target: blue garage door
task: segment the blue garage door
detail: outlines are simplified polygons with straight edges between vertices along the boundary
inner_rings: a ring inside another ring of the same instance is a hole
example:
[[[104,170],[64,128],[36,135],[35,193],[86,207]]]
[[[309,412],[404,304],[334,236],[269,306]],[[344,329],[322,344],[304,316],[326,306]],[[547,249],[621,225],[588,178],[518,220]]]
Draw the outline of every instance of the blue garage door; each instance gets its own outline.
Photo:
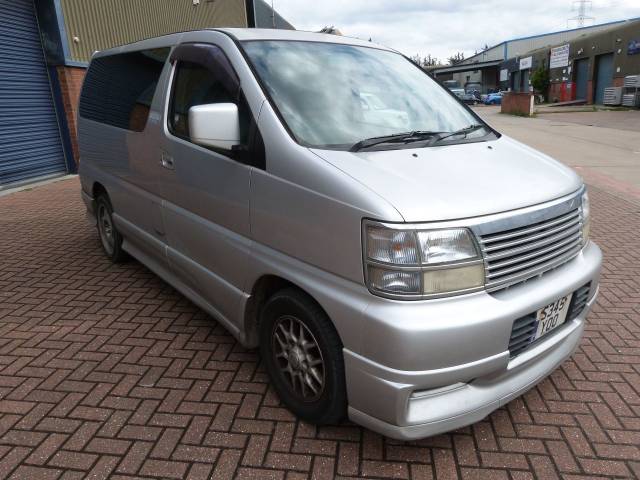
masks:
[[[574,65],[576,90],[576,100],[587,100],[587,92],[589,73],[589,58],[581,59],[575,61]]]
[[[614,65],[614,58],[613,54],[607,54],[596,57],[596,76],[595,99],[595,104],[603,104],[604,100],[604,90],[612,85],[613,81]]]
[[[33,4],[33,0],[0,0],[0,188],[13,183],[64,172],[66,168],[60,134]]]

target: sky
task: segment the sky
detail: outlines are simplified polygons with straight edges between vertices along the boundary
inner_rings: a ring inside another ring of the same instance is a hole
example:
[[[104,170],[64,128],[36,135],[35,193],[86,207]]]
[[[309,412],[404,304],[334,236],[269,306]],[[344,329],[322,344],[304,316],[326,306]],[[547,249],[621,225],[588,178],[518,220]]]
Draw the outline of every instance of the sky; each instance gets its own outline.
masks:
[[[446,62],[447,58],[460,50],[467,58],[486,44],[490,46],[509,39],[567,29],[567,19],[576,15],[571,0],[540,0],[536,1],[496,0],[468,1],[463,0],[274,0],[274,8],[299,30],[316,31],[326,26],[333,26],[339,29],[344,35],[367,39],[393,48],[408,56],[429,54]],[[589,15],[595,17],[596,24],[640,16],[640,0],[594,0]],[[570,26],[575,28],[576,22],[570,22]]]

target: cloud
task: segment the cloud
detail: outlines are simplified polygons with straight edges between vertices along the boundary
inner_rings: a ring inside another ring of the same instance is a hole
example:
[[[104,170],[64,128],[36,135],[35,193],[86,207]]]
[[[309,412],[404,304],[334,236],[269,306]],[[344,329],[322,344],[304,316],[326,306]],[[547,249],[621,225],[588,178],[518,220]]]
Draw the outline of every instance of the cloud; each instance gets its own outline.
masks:
[[[525,2],[515,2],[511,0],[486,0],[481,2],[430,0],[274,0],[275,9],[298,29],[316,31],[325,26],[336,26],[346,35],[367,39],[392,47],[407,55],[430,54],[443,60],[459,50],[470,56],[486,44],[493,45],[509,39],[567,29],[567,18],[577,15],[571,11],[572,2],[568,0]],[[636,0],[594,0],[591,15],[600,23],[627,18],[640,17],[640,2]]]

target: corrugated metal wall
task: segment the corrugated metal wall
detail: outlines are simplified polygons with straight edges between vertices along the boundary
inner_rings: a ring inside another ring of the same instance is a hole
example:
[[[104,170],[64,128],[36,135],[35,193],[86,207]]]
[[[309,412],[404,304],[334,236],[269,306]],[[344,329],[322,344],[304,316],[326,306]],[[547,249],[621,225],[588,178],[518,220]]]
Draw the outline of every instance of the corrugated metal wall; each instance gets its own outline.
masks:
[[[497,60],[504,60],[504,45],[505,44],[501,43],[482,52],[464,61],[463,63],[470,63],[490,61]]]
[[[614,28],[618,28],[620,24],[616,25],[607,24],[588,27],[577,30],[570,30],[547,35],[539,37],[535,37],[508,42],[507,56],[510,57],[518,56],[539,48],[560,45],[564,43],[569,42],[584,35],[588,35]]]
[[[88,61],[94,51],[165,34],[202,28],[217,27],[247,27],[245,0],[200,0],[194,4],[194,0],[61,0],[68,42],[72,59],[78,61]]]

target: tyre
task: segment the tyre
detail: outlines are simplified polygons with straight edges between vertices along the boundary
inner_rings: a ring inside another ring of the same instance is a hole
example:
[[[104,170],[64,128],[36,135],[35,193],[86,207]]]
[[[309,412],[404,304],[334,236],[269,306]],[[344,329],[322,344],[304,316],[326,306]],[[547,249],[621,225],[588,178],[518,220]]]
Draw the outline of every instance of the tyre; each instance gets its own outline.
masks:
[[[116,228],[113,219],[113,209],[107,194],[100,194],[95,200],[96,209],[97,227],[102,247],[106,256],[114,263],[121,263],[127,259],[127,255],[122,248],[122,237]]]
[[[278,292],[268,300],[261,312],[259,328],[261,356],[273,385],[281,400],[296,416],[311,423],[320,424],[337,424],[345,417],[347,404],[342,343],[330,320],[321,308],[309,297],[296,289],[290,288]]]

